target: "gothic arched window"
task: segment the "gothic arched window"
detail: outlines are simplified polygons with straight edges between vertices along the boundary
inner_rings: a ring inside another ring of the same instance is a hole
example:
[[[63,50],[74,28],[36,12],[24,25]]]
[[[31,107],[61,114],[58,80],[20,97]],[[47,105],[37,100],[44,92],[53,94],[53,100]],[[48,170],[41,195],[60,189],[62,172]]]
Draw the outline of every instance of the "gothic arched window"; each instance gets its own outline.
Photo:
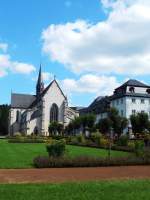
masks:
[[[50,110],[50,122],[54,122],[55,120],[57,122],[58,121],[58,117],[59,111],[58,106],[54,103],[53,103]]]
[[[19,122],[20,117],[20,113],[17,109],[16,118],[16,122]]]

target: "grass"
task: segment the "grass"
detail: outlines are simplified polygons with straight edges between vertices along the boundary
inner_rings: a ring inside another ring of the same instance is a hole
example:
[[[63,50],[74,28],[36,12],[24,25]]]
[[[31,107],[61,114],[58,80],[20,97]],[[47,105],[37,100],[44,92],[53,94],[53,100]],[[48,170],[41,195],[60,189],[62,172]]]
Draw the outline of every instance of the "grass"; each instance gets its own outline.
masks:
[[[78,183],[74,183],[52,184],[20,184],[22,185],[14,184],[7,184],[5,185],[1,184],[0,187],[0,199],[10,200],[13,196],[13,200],[24,200],[28,199],[33,200],[47,200],[51,199],[56,200],[121,200],[135,200],[150,199],[150,180],[130,180],[124,181],[126,180],[122,181],[104,181],[98,182]]]
[[[45,144],[41,144],[19,143],[8,143],[7,140],[0,140],[0,168],[30,168],[32,167],[33,159],[34,158],[39,155],[43,156],[47,154],[45,146]],[[105,157],[108,155],[108,151],[103,149],[100,149],[85,147],[69,146],[68,144],[66,154],[69,156],[73,157],[81,155],[98,156]],[[119,151],[112,151],[112,156],[117,156],[119,157],[128,155],[128,153]]]

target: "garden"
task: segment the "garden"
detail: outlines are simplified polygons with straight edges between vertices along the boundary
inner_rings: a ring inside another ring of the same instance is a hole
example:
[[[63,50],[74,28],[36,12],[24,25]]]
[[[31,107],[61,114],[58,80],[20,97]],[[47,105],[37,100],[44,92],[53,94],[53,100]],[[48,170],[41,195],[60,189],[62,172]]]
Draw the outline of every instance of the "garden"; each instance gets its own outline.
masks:
[[[52,122],[49,126],[49,136],[47,137],[34,134],[27,136],[20,133],[17,133],[13,136],[0,141],[1,157],[1,161],[0,168],[29,168],[33,167],[40,168],[65,167],[89,167],[112,166],[137,165],[150,165],[150,138],[149,127],[150,123],[148,117],[145,113],[139,113],[136,115],[131,116],[131,121],[133,129],[134,138],[131,140],[128,134],[121,134],[128,121],[124,118],[119,116],[118,112],[114,109],[111,109],[108,113],[108,117],[100,120],[96,125],[95,122],[95,116],[91,114],[86,115],[76,118],[65,128],[57,122]],[[7,156],[2,153],[5,152]]]

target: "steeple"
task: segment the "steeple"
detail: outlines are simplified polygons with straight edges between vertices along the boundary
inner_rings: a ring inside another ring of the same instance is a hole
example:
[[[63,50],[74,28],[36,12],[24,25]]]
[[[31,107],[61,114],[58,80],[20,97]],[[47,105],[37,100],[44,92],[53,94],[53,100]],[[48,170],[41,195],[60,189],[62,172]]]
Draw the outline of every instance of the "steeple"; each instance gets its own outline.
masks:
[[[42,79],[42,75],[41,64],[40,65],[39,74],[37,83],[36,88],[36,94],[37,98],[39,98],[44,89],[44,84]]]

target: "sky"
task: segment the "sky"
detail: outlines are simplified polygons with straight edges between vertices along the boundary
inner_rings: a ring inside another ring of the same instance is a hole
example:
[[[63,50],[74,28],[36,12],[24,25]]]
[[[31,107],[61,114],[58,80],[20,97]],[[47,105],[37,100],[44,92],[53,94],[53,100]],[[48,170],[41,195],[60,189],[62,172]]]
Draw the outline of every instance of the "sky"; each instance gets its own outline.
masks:
[[[10,98],[11,92],[17,93],[34,94],[39,67],[41,62],[45,86],[53,80],[55,74],[58,82],[63,90],[65,95],[67,95],[70,105],[75,106],[87,106],[98,96],[103,96],[112,94],[114,89],[130,78],[137,79],[150,85],[150,1],[148,0],[37,0],[0,0],[0,104],[10,103]]]

